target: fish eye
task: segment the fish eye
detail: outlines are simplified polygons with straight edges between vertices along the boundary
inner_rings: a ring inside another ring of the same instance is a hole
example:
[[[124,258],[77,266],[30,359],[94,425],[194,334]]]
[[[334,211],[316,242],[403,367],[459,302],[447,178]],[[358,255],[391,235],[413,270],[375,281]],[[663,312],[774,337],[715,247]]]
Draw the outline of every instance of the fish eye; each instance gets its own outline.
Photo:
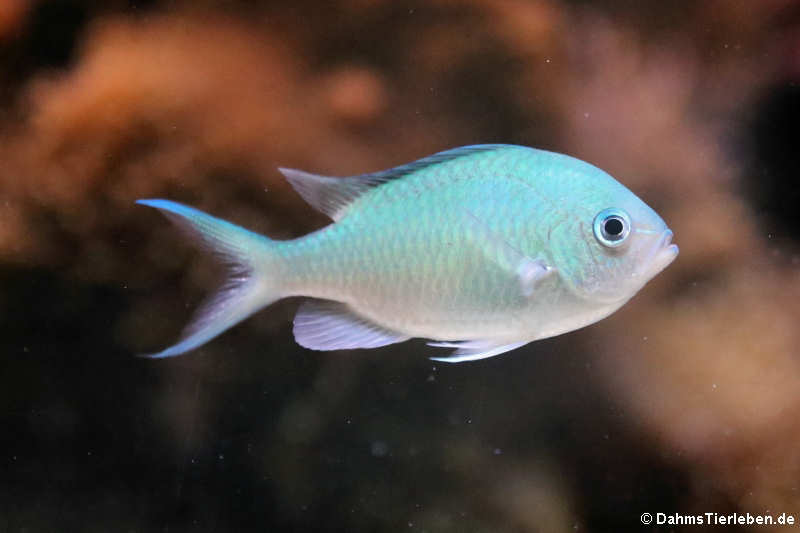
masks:
[[[609,208],[603,210],[595,217],[593,229],[596,238],[601,245],[612,248],[622,245],[626,240],[631,230],[631,224],[629,215],[624,210],[617,208]]]

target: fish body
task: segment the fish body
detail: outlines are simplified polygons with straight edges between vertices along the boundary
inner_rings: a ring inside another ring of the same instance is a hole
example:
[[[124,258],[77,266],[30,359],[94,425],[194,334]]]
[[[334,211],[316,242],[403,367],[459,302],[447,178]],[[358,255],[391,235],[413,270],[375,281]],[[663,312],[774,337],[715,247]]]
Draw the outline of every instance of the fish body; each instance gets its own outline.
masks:
[[[238,267],[227,286],[200,311],[179,343],[153,356],[164,357],[190,350],[273,301],[290,295],[311,297],[300,308],[293,324],[296,341],[307,348],[325,350],[376,347],[420,336],[436,341],[431,345],[458,348],[452,357],[437,360],[460,361],[494,356],[537,339],[553,336],[591,324],[615,311],[676,257],[678,250],[664,221],[634,194],[602,170],[580,160],[561,154],[512,145],[478,145],[453,149],[391,170],[346,178],[331,178],[289,169],[280,169],[304,199],[333,218],[334,223],[309,235],[291,241],[274,241],[168,200],[140,200],[144,204],[160,209]]]

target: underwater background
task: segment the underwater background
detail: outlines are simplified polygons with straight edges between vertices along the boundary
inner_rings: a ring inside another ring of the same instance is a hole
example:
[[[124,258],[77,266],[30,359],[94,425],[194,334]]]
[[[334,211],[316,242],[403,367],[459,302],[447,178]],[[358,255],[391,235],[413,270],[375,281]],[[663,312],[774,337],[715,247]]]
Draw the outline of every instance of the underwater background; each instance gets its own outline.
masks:
[[[0,532],[425,531],[429,532],[626,531],[781,531],[781,526],[642,525],[641,513],[800,515],[800,41],[800,3],[790,0],[735,1],[523,0],[157,1],[1,0],[0,16]],[[160,197],[182,202],[275,238],[295,238],[329,223],[293,191],[276,169],[280,165],[337,176],[380,170],[459,145],[496,142],[522,144],[571,154],[605,169],[655,209],[674,230],[681,256],[615,315],[580,331],[533,343],[500,357],[455,366],[431,362],[434,351],[419,340],[374,350],[313,352],[294,344],[290,326],[299,299],[278,302],[189,355],[160,361],[134,357],[172,344],[194,309],[222,280],[222,268],[153,211],[133,205],[137,198]]]

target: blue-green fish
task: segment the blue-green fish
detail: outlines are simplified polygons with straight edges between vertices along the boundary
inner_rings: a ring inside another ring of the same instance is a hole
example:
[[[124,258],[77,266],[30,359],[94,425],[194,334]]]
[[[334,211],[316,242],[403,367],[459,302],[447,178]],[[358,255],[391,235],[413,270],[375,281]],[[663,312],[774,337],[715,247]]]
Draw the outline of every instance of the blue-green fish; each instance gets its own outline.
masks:
[[[169,357],[194,349],[278,299],[293,296],[309,297],[297,310],[293,331],[298,344],[317,351],[380,347],[416,337],[431,339],[430,346],[456,348],[451,356],[431,358],[452,363],[495,356],[539,339],[554,336],[594,323],[614,312],[678,256],[678,247],[671,243],[672,233],[657,213],[602,169],[565,155],[514,145],[477,145],[453,149],[389,170],[343,178],[328,177],[285,168],[279,170],[306,201],[335,222],[300,239],[276,241],[177,203],[158,198],[137,201],[158,209],[235,267],[223,289],[202,306],[178,343],[149,357]]]

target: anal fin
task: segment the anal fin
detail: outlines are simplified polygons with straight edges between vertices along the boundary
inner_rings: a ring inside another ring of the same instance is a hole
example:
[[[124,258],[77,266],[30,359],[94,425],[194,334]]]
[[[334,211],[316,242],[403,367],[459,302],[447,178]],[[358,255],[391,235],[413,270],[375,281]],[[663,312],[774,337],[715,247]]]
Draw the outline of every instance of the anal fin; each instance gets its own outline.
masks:
[[[345,304],[336,301],[310,299],[302,303],[295,316],[293,330],[296,342],[302,346],[314,350],[337,350],[361,348],[374,348],[404,341],[411,338],[400,333],[394,332],[357,315]]]

